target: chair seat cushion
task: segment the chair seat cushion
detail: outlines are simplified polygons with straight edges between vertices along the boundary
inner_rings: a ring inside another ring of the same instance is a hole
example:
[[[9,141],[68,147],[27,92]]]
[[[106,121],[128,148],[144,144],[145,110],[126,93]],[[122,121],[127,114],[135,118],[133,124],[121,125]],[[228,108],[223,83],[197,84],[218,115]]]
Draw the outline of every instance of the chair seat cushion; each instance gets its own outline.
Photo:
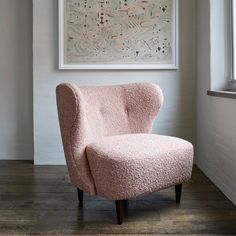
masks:
[[[90,169],[95,183],[97,194],[113,200],[119,200],[132,198],[141,195],[159,190],[188,181],[191,177],[193,158],[193,148],[192,144],[184,140],[174,137],[150,134],[128,134],[103,138],[97,142],[89,144],[86,148],[87,157],[89,162]]]

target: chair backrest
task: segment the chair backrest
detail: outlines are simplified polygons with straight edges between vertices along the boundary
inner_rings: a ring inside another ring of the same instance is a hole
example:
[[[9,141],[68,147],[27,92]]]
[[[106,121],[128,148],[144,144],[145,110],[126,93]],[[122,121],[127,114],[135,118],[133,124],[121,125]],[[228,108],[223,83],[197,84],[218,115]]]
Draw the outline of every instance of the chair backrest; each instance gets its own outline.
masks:
[[[72,183],[83,190],[92,194],[96,194],[94,183],[90,172],[85,150],[87,145],[103,137],[131,133],[147,133],[151,132],[153,121],[163,102],[163,97],[161,89],[157,85],[150,83],[139,83],[111,86],[102,86],[80,87],[74,84],[68,83],[64,83],[57,86],[56,93],[60,127],[64,149],[66,159],[70,177]]]

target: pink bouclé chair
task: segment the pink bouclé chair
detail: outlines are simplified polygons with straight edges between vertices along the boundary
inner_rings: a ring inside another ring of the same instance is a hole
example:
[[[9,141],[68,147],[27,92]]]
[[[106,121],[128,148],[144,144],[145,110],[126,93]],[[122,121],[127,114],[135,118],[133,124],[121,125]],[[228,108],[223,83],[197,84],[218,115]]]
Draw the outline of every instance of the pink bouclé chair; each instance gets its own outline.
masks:
[[[116,201],[117,221],[120,225],[123,220],[123,209],[125,201],[131,198],[150,193],[173,186],[175,186],[176,202],[180,203],[182,184],[189,180],[191,176],[193,160],[193,146],[188,142],[182,139],[168,136],[151,134],[152,125],[155,118],[163,103],[163,97],[161,89],[157,85],[150,83],[137,83],[124,85],[80,87],[70,83],[64,83],[57,86],[56,92],[60,126],[65,155],[71,182],[77,188],[80,204],[82,204],[83,198],[83,191],[92,195],[98,195]]]

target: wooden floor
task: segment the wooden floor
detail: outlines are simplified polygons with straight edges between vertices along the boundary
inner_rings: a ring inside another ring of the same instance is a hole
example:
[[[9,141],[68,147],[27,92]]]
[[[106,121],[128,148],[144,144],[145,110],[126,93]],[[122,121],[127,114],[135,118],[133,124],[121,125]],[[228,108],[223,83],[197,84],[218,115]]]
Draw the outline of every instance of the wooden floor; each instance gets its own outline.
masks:
[[[69,183],[67,169],[61,166],[33,166],[30,162],[0,161],[0,235],[15,234],[15,235],[26,234],[40,234],[45,235],[52,234],[59,235],[80,234],[84,235],[95,234],[100,235],[104,234],[109,235],[120,234],[129,235],[146,234],[163,235],[167,234],[176,235],[236,235],[236,208],[209,180],[197,167],[194,167],[192,180],[183,186],[182,201],[179,207],[176,205],[174,197],[174,188],[172,188],[137,199],[130,200],[123,225],[116,225],[115,205],[113,201],[109,201],[102,198],[85,195],[84,204],[83,208],[78,208],[77,194],[76,189]]]

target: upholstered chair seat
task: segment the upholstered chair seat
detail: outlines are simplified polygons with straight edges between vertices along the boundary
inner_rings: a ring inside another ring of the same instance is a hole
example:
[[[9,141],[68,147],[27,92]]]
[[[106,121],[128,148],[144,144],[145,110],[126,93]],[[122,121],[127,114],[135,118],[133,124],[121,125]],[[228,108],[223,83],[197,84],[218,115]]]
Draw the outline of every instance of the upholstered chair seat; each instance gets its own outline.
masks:
[[[162,106],[163,100],[163,95],[159,86],[152,83],[137,83],[124,85],[79,87],[77,85],[69,83],[64,83],[57,86],[57,102],[61,133],[68,170],[71,182],[78,190],[79,201],[82,205],[83,197],[83,192],[93,195],[98,195],[115,200],[116,204],[117,218],[118,224],[122,224],[124,203],[129,199],[165,188],[175,186],[176,202],[180,202],[182,184],[189,180],[191,176],[193,157],[193,146],[188,142],[182,139],[154,134],[151,134],[153,122]]]
[[[112,200],[118,200],[129,199],[141,195],[186,182],[191,177],[193,148],[189,142],[178,138],[151,134],[131,134],[127,135],[120,135],[103,138],[100,141],[89,144],[86,149],[87,156],[91,172],[95,183],[97,194]]]

